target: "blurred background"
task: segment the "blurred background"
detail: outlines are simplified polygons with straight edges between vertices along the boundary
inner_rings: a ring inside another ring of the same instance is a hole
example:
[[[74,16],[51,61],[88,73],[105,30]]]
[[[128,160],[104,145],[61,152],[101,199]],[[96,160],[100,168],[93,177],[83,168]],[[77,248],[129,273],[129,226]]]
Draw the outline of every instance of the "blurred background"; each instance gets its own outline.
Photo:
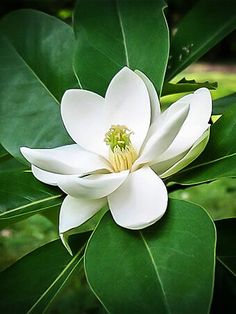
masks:
[[[216,91],[212,91],[212,95],[214,99],[236,92],[236,31],[234,31],[211,50],[195,64],[191,66],[178,76],[177,79],[185,77],[188,79],[194,79],[201,82],[208,81],[218,82],[218,87]],[[28,252],[58,237],[57,228],[45,217],[40,215],[36,215],[28,219],[10,226],[6,229],[0,230],[0,271]],[[171,195],[183,199],[198,203],[205,207],[214,219],[236,216],[236,180],[227,178],[212,183],[175,192]],[[55,301],[51,306],[47,313],[104,313],[97,301],[89,290],[82,273],[79,273],[74,275],[61,294],[58,295]],[[0,0],[0,18],[14,10],[25,8],[29,8],[39,10],[59,18],[70,24],[72,20],[72,14],[75,1],[71,0],[56,0]],[[169,0],[166,15],[171,32],[180,20],[191,8],[198,1],[194,0]],[[176,96],[170,96],[161,100],[164,105],[175,100]]]

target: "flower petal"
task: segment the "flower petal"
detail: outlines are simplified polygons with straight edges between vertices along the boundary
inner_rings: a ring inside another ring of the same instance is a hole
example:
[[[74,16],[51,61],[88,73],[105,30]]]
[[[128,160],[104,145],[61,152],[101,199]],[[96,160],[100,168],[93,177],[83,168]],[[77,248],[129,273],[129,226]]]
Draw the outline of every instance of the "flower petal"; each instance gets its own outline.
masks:
[[[125,66],[112,80],[106,93],[105,100],[106,123],[108,130],[113,125],[124,125],[133,132],[131,139],[133,145],[138,152],[146,136],[150,123],[150,114],[151,114],[149,97],[147,89],[142,79],[132,71]]]
[[[178,133],[188,114],[189,110],[189,106],[187,103],[182,106],[172,106],[162,113],[151,126],[144,144],[142,148],[140,156],[135,162],[132,169],[133,170],[137,169],[140,164],[148,163],[148,165],[154,164],[159,157],[170,145]]]
[[[51,149],[32,149],[25,147],[21,147],[21,152],[26,159],[32,164],[41,169],[59,174],[84,174],[92,172],[101,169],[106,169],[110,170],[108,162],[102,157],[93,153],[83,150],[78,144],[74,144]]]
[[[174,174],[184,168],[197,158],[202,152],[205,148],[209,139],[210,131],[210,129],[204,132],[204,133],[192,147],[183,158],[176,163],[171,167],[159,176],[162,178],[165,178],[170,176]]]
[[[104,141],[106,131],[104,123],[104,98],[92,92],[86,90],[74,89],[70,89],[72,90],[67,90],[63,96],[61,104],[61,113],[63,121],[68,132],[74,141],[79,144],[85,149],[105,156],[107,151],[107,147]]]
[[[128,229],[142,229],[154,223],[162,217],[165,212],[167,207],[168,197],[166,188],[162,180],[148,167],[144,167],[131,173],[125,182],[114,192],[108,196],[108,202],[113,217],[117,224]]]
[[[149,94],[151,109],[151,124],[157,119],[161,112],[160,104],[159,99],[157,93],[153,84],[145,74],[138,70],[135,70],[135,73],[142,79],[145,84]]]
[[[122,172],[106,174],[95,174],[91,175],[81,178],[77,176],[73,175],[69,176],[61,176],[58,182],[58,186],[66,193],[74,197],[84,197],[90,199],[96,199],[104,197],[108,195],[118,188],[126,179],[130,171],[122,171]]]
[[[200,88],[192,94],[184,97],[179,100],[175,104],[181,105],[181,103],[186,103],[186,102],[190,104],[190,109],[188,115],[179,132],[174,140],[168,149],[158,158],[158,162],[169,159],[182,153],[191,148],[191,147],[206,130],[208,129],[209,125],[208,123],[210,118],[212,109],[212,105],[211,94],[207,88]]]
[[[47,184],[55,186],[57,186],[57,183],[60,177],[65,175],[57,174],[43,170],[33,165],[31,167],[33,175],[40,181]]]
[[[106,198],[102,198],[98,200],[89,200],[85,198],[75,198],[68,195],[69,196],[66,196],[62,204],[60,212],[59,221],[59,232],[60,234],[66,232],[71,229],[78,227],[98,212],[106,203]]]

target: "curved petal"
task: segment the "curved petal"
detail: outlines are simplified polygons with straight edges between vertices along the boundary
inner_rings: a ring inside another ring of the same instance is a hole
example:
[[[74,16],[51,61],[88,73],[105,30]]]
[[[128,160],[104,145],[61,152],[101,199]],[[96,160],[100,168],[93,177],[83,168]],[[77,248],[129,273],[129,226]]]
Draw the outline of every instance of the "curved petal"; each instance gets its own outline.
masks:
[[[79,145],[75,144],[51,149],[32,149],[25,147],[21,147],[21,152],[26,159],[33,165],[46,171],[53,172],[59,174],[84,174],[92,172],[101,169],[106,169],[110,170],[109,164],[106,159],[100,156],[90,152],[83,150]]]
[[[75,89],[71,89],[66,91],[63,96],[61,103],[61,113],[64,124],[68,132],[74,141],[79,144],[85,149],[105,156],[108,149],[104,141],[106,131],[104,123],[104,98],[92,92],[85,90]]]
[[[171,158],[167,160],[162,161],[154,164],[150,166],[155,173],[159,176],[161,177],[161,174],[165,172],[168,169],[172,167],[172,166],[180,161],[186,155],[188,151],[183,152],[183,153]]]
[[[40,181],[47,184],[55,186],[57,186],[57,183],[60,177],[62,177],[65,175],[57,174],[43,170],[33,165],[31,167],[33,175]]]
[[[184,157],[167,170],[159,176],[162,178],[165,178],[170,176],[178,172],[182,169],[184,168],[196,159],[202,152],[205,148],[209,139],[210,131],[210,129],[208,129],[198,140],[187,153]]]
[[[178,133],[186,118],[188,114],[189,110],[189,104],[185,104],[182,106],[175,106],[171,107],[161,114],[151,126],[149,130],[148,135],[142,148],[140,156],[135,162],[133,166],[132,170],[137,169],[140,164],[148,163],[149,166],[154,163],[159,157],[170,145]]]
[[[133,132],[131,139],[133,146],[138,152],[146,136],[150,123],[150,103],[147,89],[142,79],[132,71],[125,66],[111,81],[105,96],[105,104],[106,120],[107,130],[113,125],[124,125]]]
[[[66,193],[74,197],[84,197],[88,199],[96,199],[104,197],[108,195],[118,188],[126,179],[130,171],[122,171],[122,172],[106,174],[95,174],[91,175],[81,178],[77,176],[71,175],[73,176],[64,176],[60,178],[58,182],[58,186]]]
[[[106,203],[106,198],[104,198],[97,200],[89,200],[85,198],[75,198],[68,195],[69,196],[66,196],[62,204],[60,212],[59,221],[59,232],[60,234],[66,232],[71,229],[78,227],[98,212]]]
[[[159,99],[157,93],[153,84],[145,74],[138,70],[133,71],[142,79],[145,84],[149,94],[151,109],[151,119],[150,123],[152,124],[159,116],[161,112],[160,104]]]
[[[208,129],[209,125],[208,123],[210,118],[212,109],[212,105],[211,94],[207,88],[200,88],[192,94],[184,97],[175,103],[180,105],[184,102],[188,102],[190,105],[190,109],[188,115],[179,132],[174,140],[168,149],[159,157],[157,161],[161,161],[166,160],[178,155],[191,148],[191,147],[206,130]]]
[[[131,173],[125,182],[114,192],[108,196],[108,202],[113,217],[117,224],[128,229],[141,229],[153,224],[162,217],[165,212],[167,207],[168,197],[166,188],[162,180],[148,167],[144,167]]]

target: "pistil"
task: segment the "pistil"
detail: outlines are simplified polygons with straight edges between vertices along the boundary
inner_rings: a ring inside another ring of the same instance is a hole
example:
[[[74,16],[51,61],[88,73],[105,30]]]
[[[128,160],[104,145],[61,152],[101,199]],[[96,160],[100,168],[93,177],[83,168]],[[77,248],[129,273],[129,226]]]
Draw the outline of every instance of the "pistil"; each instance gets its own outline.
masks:
[[[130,138],[133,132],[123,125],[112,125],[111,127],[105,135],[105,141],[108,146],[110,146],[109,159],[113,167],[114,172],[118,172],[131,169],[132,165],[137,158],[137,154],[136,151],[132,145]]]

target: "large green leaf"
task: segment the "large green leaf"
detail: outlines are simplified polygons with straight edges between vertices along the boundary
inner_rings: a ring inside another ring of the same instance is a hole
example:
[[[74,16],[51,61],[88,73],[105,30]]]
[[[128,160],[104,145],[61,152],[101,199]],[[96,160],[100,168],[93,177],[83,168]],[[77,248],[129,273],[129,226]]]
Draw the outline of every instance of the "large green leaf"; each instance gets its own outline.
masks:
[[[164,1],[143,1],[103,0],[99,1],[93,0],[80,0],[77,4],[74,17],[74,27],[77,40],[74,67],[82,88],[92,90],[103,95],[111,79],[123,66],[127,66],[134,70],[137,69],[143,71],[153,82],[158,91],[161,91],[165,73],[168,56],[169,46],[169,38],[167,25],[163,11],[165,7]]]
[[[47,210],[54,211],[58,209],[62,201],[62,192],[57,188],[43,184],[33,177],[32,173],[27,170],[20,169],[13,171],[7,171],[1,172],[0,179],[0,228],[3,228],[11,223],[13,223],[26,218],[34,214]]]
[[[43,13],[31,10],[21,10],[11,13],[3,18],[0,24],[0,66],[1,70],[0,75],[0,142],[12,155],[22,158],[19,152],[19,146],[42,147],[52,147],[71,142],[68,136],[61,121],[59,102],[65,90],[76,85],[76,81],[72,67],[72,57],[74,44],[73,39],[73,33],[71,27],[59,20]]]
[[[8,268],[0,274],[0,312],[6,314],[17,313],[21,314],[26,313],[43,313],[48,307],[54,298],[62,288],[66,282],[77,268],[81,266],[83,255],[84,246],[88,238],[88,234],[80,234],[76,239],[76,247],[73,245],[75,253],[72,258],[59,240],[49,243],[27,255]]]
[[[213,101],[213,114],[218,115],[219,115],[230,109],[232,107],[236,107],[236,93],[232,93],[232,94],[219,98]]]
[[[235,309],[236,289],[236,245],[235,247],[236,239],[236,218],[230,219],[221,220],[216,222],[217,234],[217,262],[215,283],[215,287],[212,310],[212,313],[234,313]]]
[[[108,212],[103,218],[91,237],[85,252],[85,266],[87,277],[93,291],[110,313],[201,313],[207,313],[211,302],[215,259],[215,231],[213,223],[205,211],[199,206],[179,200],[170,200],[167,212],[163,218],[152,227],[139,231],[130,231],[117,226]]]
[[[236,126],[235,120],[236,114],[236,106],[227,111],[212,127],[211,125],[210,139],[205,150],[196,161],[189,165],[189,166],[170,178],[170,181],[188,185],[201,183],[215,180],[224,177],[236,177],[236,140],[235,142]]]
[[[0,174],[2,174],[4,172],[9,172],[21,170],[27,170],[28,167],[19,162],[15,159],[0,145]],[[1,181],[1,177],[0,179]]]
[[[168,81],[192,63],[196,61],[210,49],[219,42],[232,31],[235,29],[236,21],[235,0],[228,0],[223,2],[219,0],[211,1],[213,0],[202,0],[197,2],[197,3],[192,9],[180,22],[177,26],[174,34],[171,40],[170,55],[166,78],[167,82]]]

